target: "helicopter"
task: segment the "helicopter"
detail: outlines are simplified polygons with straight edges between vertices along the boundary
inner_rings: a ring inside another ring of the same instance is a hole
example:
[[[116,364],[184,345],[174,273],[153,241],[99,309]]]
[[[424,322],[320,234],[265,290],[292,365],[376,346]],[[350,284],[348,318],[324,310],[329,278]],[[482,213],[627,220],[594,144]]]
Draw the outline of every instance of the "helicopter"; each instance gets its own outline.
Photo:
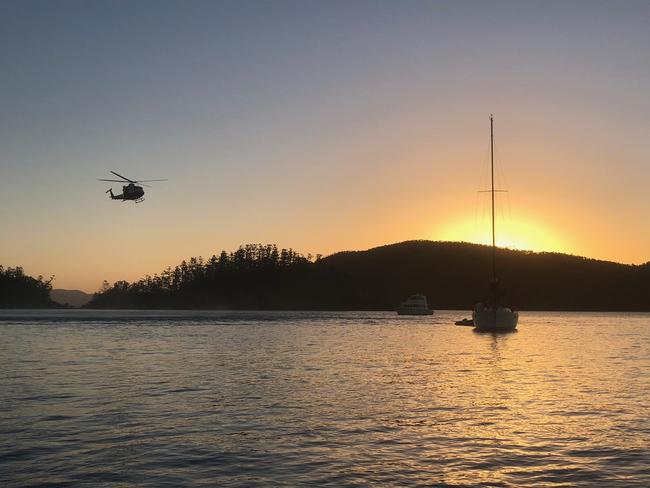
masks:
[[[147,182],[167,181],[167,179],[141,180],[131,180],[113,171],[109,172],[122,179],[121,180],[109,179],[98,179],[98,181],[104,181],[124,183],[129,183],[122,187],[122,194],[116,195],[113,194],[112,188],[110,188],[105,192],[110,194],[110,198],[116,200],[120,200],[124,201],[131,200],[137,203],[144,201],[144,193],[143,186],[150,187],[150,186],[142,183]]]

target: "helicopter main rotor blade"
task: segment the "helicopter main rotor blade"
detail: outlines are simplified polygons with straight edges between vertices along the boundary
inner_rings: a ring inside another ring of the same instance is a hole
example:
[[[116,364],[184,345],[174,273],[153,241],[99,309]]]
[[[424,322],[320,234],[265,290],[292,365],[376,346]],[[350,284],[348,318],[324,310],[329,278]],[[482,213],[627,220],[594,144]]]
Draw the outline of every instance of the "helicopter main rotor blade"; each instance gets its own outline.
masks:
[[[137,183],[136,181],[129,179],[113,171],[109,171],[113,174],[129,182],[133,183]]]
[[[121,183],[125,183],[125,181],[123,180],[106,179],[96,179],[99,181],[117,182]]]
[[[152,180],[137,180],[135,181],[139,183],[144,182],[153,182],[164,181],[168,181],[168,179],[154,179]]]

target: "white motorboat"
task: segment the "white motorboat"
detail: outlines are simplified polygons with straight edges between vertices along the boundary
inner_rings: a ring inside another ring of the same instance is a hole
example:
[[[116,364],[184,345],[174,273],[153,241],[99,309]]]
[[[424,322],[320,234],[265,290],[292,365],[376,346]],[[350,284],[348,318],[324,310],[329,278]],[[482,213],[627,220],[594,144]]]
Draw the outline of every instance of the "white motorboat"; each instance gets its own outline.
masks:
[[[406,301],[401,302],[396,312],[400,315],[431,315],[435,312],[428,308],[427,300],[425,296],[420,294],[416,294],[408,297]]]

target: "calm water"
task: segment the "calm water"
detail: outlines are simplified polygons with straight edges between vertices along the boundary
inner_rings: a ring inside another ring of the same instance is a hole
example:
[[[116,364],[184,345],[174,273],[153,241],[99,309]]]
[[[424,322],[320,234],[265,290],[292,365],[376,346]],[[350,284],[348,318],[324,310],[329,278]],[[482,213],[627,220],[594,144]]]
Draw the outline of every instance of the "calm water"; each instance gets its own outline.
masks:
[[[464,313],[438,312],[432,317],[401,317],[388,313],[330,313],[2,311],[0,323],[0,486],[312,486],[540,486],[650,486],[650,314],[599,314],[521,313],[519,333],[500,336],[482,335],[451,323]]]

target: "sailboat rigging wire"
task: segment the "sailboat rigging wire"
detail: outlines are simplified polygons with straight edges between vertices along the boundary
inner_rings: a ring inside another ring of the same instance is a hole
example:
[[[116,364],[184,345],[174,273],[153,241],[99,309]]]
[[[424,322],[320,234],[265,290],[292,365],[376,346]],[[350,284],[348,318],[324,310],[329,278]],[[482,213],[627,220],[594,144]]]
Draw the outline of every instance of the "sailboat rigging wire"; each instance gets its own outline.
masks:
[[[502,159],[500,155],[500,148],[497,143],[497,139],[495,135],[493,145],[496,175],[495,173],[495,185],[499,188],[503,188],[503,190],[495,190],[493,192],[506,193],[506,206],[499,206],[499,212],[502,222],[506,222],[512,225],[512,210],[509,191],[508,190],[509,186],[505,170],[502,163],[501,164]]]
[[[485,144],[481,152],[482,156],[479,174],[478,189],[476,193],[474,212],[474,235],[478,236],[482,235],[482,231],[484,227],[484,223],[488,219],[489,207],[490,209],[489,199],[481,198],[479,194],[482,193],[491,192],[488,190],[481,190],[487,187],[489,182],[490,144],[489,137],[485,142]]]

